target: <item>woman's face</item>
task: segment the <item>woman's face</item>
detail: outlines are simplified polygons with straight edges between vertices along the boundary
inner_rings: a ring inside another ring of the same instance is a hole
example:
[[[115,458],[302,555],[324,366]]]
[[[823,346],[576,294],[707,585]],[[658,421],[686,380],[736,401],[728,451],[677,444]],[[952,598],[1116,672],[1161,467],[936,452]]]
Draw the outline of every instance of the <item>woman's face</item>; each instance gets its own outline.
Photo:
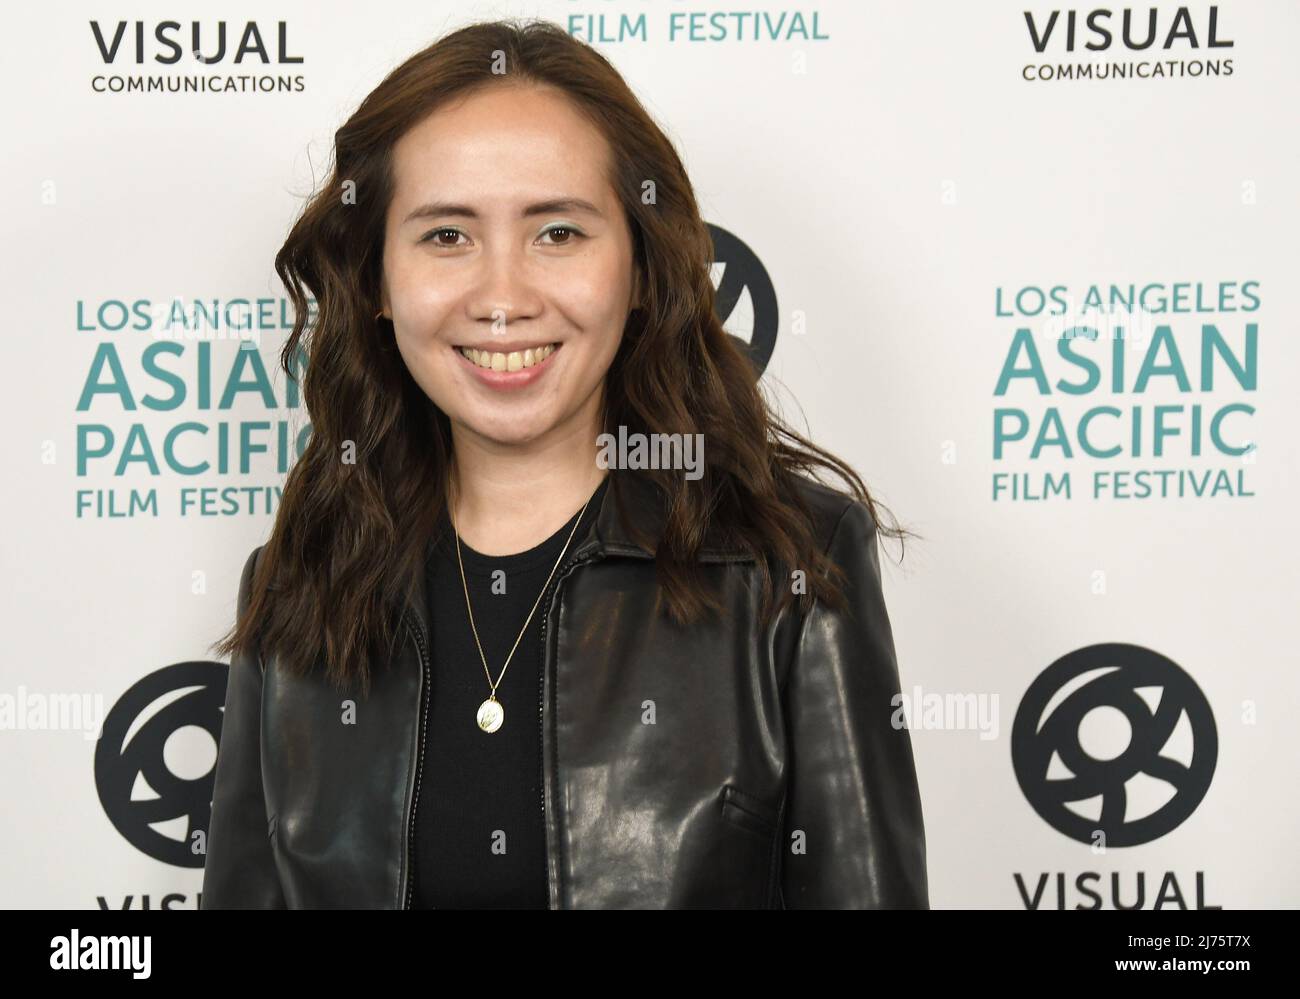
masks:
[[[570,106],[559,90],[532,86],[498,85],[443,107],[407,132],[394,147],[395,192],[386,217],[382,294],[384,311],[393,321],[397,346],[416,383],[450,419],[458,434],[470,434],[481,444],[523,444],[589,430],[599,418],[603,380],[619,346],[635,288],[632,239],[621,205],[605,174],[611,153],[602,135]]]

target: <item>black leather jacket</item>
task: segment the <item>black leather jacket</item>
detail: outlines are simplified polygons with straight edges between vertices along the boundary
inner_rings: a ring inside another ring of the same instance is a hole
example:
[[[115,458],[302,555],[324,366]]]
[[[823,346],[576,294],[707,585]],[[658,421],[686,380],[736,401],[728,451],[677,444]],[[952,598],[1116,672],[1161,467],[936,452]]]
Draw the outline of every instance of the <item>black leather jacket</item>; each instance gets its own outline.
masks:
[[[543,809],[551,908],[928,907],[922,811],[908,730],[892,724],[900,681],[881,587],[875,527],[865,506],[808,479],[799,479],[815,515],[818,537],[848,576],[851,613],[835,613],[820,603],[806,616],[789,607],[766,631],[758,628],[761,594],[755,561],[743,552],[707,546],[699,561],[725,592],[728,615],[683,630],[663,613],[652,558],[624,530],[609,489],[589,532],[575,539],[543,602]],[[376,670],[370,697],[356,700],[354,724],[342,724],[346,698],[319,680],[289,677],[260,656],[236,656],[231,663],[214,785],[201,908],[409,908],[413,820],[421,784],[421,745],[430,670],[427,611],[421,578],[403,617],[404,636],[388,669]],[[654,527],[657,508],[640,488],[630,497],[639,523]],[[259,547],[248,558],[239,587],[239,614],[244,613]],[[654,724],[642,724],[647,700],[655,703]]]

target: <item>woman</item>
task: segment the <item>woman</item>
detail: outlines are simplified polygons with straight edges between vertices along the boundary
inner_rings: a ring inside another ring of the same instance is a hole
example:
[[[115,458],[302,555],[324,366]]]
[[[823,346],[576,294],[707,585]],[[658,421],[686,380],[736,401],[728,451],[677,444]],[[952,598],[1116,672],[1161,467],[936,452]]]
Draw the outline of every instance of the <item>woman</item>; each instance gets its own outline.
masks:
[[[764,404],[751,363],[714,316],[710,239],[679,157],[611,65],[553,25],[492,23],[463,28],[410,59],[380,84],[336,135],[335,170],[293,228],[275,263],[299,314],[281,361],[292,372],[300,346],[309,354],[303,389],[314,432],[288,479],[270,541],[249,556],[240,586],[236,629],[217,649],[232,656],[208,840],[202,907],[925,907],[928,903],[922,816],[908,731],[894,722],[899,680],[879,576],[874,503],[853,470],[784,426]],[[704,442],[704,460],[692,471],[679,450],[647,467],[602,445],[602,436]],[[803,473],[832,470],[849,488],[841,493]],[[317,302],[309,330],[307,290]]]

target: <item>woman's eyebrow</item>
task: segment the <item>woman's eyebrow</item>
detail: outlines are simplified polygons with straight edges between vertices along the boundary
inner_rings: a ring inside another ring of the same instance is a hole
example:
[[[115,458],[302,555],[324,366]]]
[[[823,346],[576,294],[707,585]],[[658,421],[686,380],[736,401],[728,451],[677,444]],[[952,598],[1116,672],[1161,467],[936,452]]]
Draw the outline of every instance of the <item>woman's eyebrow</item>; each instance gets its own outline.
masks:
[[[520,213],[521,218],[560,212],[583,212],[603,218],[603,213],[593,204],[585,199],[574,197],[561,197],[546,200],[526,206]],[[432,201],[417,207],[407,215],[402,224],[415,220],[452,216],[477,219],[481,216],[472,206],[444,201]]]

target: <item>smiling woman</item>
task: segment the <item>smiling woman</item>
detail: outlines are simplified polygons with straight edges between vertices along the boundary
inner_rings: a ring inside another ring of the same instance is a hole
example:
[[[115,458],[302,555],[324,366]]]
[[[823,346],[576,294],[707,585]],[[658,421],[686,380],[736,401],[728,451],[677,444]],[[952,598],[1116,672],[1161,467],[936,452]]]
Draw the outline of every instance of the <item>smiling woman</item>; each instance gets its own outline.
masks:
[[[334,171],[294,225],[275,262],[298,312],[281,364],[308,353],[303,396],[314,434],[288,478],[271,537],[246,560],[235,629],[217,648],[232,657],[213,795],[203,907],[914,907],[928,904],[921,809],[908,731],[892,723],[899,678],[879,574],[877,533],[876,505],[851,467],[788,428],[765,404],[751,364],[715,317],[711,240],[678,153],[608,61],[555,26],[498,22],[464,27],[407,60],[382,81],[336,134]],[[682,461],[608,460],[611,440],[699,440]],[[826,471],[843,481],[843,491],[811,477]]]
[[[384,311],[393,321],[396,344],[414,380],[451,422],[458,460],[500,466],[491,455],[505,445],[516,446],[509,477],[518,483],[511,538],[494,538],[484,506],[500,506],[503,497],[476,489],[477,478],[463,468],[462,537],[482,551],[527,544],[533,534],[546,537],[596,485],[589,446],[555,448],[550,441],[594,438],[602,423],[601,387],[633,307],[636,262],[631,225],[610,179],[613,169],[610,143],[561,89],[506,73],[499,84],[475,90],[428,116],[402,135],[393,147],[393,195],[388,207],[380,293]],[[455,355],[473,351],[468,365]]]

